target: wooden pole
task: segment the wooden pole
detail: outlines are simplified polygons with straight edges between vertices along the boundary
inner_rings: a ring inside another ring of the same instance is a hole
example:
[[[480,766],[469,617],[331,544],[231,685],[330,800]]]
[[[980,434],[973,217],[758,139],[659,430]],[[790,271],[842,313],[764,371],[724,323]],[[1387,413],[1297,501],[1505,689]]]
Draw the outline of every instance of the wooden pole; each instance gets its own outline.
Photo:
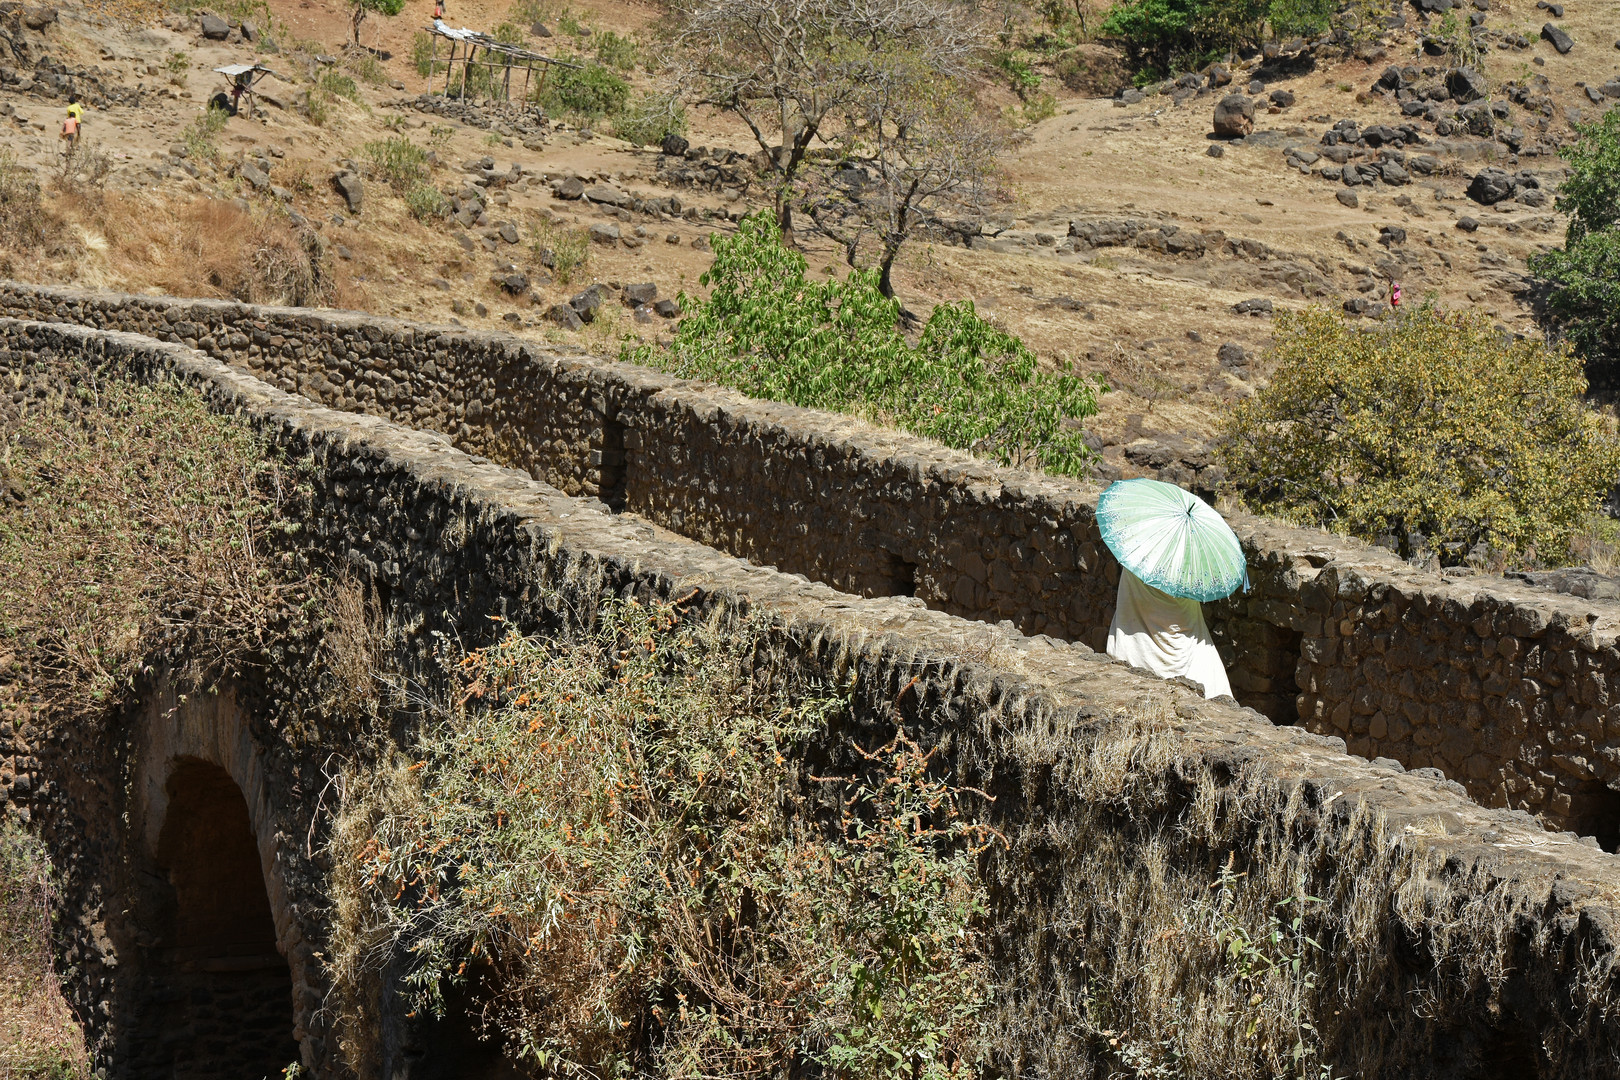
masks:
[[[425,80],[426,84],[425,89],[425,93],[431,93],[434,72],[436,67],[436,54],[438,34],[430,34],[430,63],[428,72]]]
[[[454,39],[450,39],[450,54],[447,63],[447,75],[445,91],[445,96],[449,95],[450,88],[453,77],[456,44]]]

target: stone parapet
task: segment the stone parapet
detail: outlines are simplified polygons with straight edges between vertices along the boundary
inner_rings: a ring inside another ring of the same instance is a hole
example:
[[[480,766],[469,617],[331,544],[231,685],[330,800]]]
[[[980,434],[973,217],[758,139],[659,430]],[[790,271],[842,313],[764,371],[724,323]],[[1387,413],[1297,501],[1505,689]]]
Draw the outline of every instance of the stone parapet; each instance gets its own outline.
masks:
[[[996,467],[922,439],[841,416],[748,398],[729,390],[511,337],[347,313],[75,291],[11,283],[0,285],[0,313],[138,333],[196,349],[324,405],[441,433],[456,447],[763,566],[777,567],[861,596],[912,596],[938,611],[1103,648],[1119,571],[1095,524],[1096,485]],[[1529,809],[1549,824],[1620,842],[1620,602],[1582,599],[1498,577],[1421,572],[1379,548],[1235,514],[1230,519],[1248,551],[1254,589],[1206,609],[1238,699],[1276,721],[1343,738],[1354,753],[1441,771],[1486,805]]]

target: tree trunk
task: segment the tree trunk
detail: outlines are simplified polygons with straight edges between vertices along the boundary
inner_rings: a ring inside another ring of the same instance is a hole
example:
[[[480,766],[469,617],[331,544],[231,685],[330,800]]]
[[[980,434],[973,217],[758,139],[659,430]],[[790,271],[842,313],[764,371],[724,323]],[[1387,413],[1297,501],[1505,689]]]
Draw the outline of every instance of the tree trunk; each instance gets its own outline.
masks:
[[[900,244],[890,241],[885,241],[880,264],[880,273],[878,285],[881,294],[886,298],[894,299],[895,295],[891,276],[892,268],[900,249]]]

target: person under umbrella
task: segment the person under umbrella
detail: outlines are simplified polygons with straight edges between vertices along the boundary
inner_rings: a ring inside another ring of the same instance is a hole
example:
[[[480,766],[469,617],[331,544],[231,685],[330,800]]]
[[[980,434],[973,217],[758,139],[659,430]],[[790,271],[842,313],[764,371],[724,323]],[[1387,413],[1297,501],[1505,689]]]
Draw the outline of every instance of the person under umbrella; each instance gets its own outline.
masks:
[[[1221,516],[1204,501],[1174,485],[1155,480],[1135,479],[1113,483],[1099,499],[1097,517],[1103,540],[1122,565],[1116,607],[1108,638],[1107,654],[1165,678],[1185,677],[1202,685],[1206,698],[1232,695],[1226,671],[1203,617],[1201,602],[1227,597],[1240,586],[1248,588],[1246,563],[1239,540]]]

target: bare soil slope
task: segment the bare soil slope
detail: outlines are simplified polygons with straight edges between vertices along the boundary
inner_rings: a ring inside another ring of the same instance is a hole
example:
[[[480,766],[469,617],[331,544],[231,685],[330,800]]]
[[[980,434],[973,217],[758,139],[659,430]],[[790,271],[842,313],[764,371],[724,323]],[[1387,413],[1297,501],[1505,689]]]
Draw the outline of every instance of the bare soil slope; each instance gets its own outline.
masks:
[[[1313,303],[1381,313],[1397,280],[1408,300],[1483,306],[1508,332],[1536,334],[1523,268],[1528,254],[1561,241],[1564,223],[1547,197],[1562,175],[1556,147],[1572,136],[1571,123],[1616,103],[1602,88],[1620,73],[1620,6],[1603,0],[1568,0],[1561,18],[1527,0],[1492,0],[1480,14],[1490,37],[1482,64],[1495,133],[1442,132],[1458,102],[1437,102],[1427,116],[1402,107],[1440,81],[1454,59],[1424,53],[1425,17],[1410,3],[1393,7],[1404,22],[1352,57],[1330,50],[1234,64],[1232,85],[1152,88],[1113,99],[1058,93],[1056,114],[1028,128],[1007,164],[1016,200],[968,241],[943,235],[913,243],[896,276],[904,301],[919,313],[946,299],[969,298],[1053,362],[1070,361],[1107,375],[1113,387],[1092,427],[1112,475],[1153,471],[1209,482],[1206,444],[1223,411],[1265,379],[1272,313]],[[544,316],[590,283],[654,282],[661,297],[692,289],[709,260],[706,241],[765,200],[743,157],[756,149],[727,117],[694,114],[689,140],[709,153],[686,162],[612,138],[611,125],[556,122],[523,130],[494,118],[440,116],[415,107],[425,83],[410,60],[413,38],[431,17],[429,0],[411,0],[397,19],[368,18],[361,37],[382,59],[376,65],[344,57],[348,9],[332,0],[278,0],[236,18],[228,41],[204,38],[201,11],[63,6],[54,22],[19,30],[26,49],[0,77],[0,145],[39,181],[51,226],[42,244],[9,244],[2,269],[14,276],[103,287],[277,300],[305,288],[291,264],[312,256],[319,302],[421,319],[494,326],[605,350],[670,331],[670,320],[611,303],[584,329],[566,330]],[[402,135],[436,152],[435,186],[481,213],[423,224],[373,175],[357,213],[332,182],[342,170],[366,171],[366,143]],[[212,67],[255,57],[276,70],[263,108],[201,141],[194,129],[205,100],[225,84]],[[61,181],[57,132],[68,89],[89,93],[88,142],[112,156],[104,185]],[[567,14],[599,32],[644,33],[661,12],[657,5],[587,0]],[[1210,136],[1214,102],[1261,79],[1253,134],[1231,143]],[[582,268],[565,280],[540,255],[568,229],[604,225]],[[455,0],[447,21],[484,30],[533,14],[497,0]],[[323,124],[302,105],[325,71],[358,74],[358,102],[336,98]],[[1473,175],[1490,166],[1516,176],[1517,196],[1486,206],[1467,195]],[[1366,136],[1342,165],[1322,140],[1349,121],[1358,133],[1407,127],[1399,144]],[[591,52],[593,37],[566,33],[556,19],[529,45],[557,56]],[[624,194],[620,205],[560,196],[556,184],[568,176]],[[808,236],[804,245],[817,272],[839,273],[839,254]],[[1550,20],[1575,42],[1566,54],[1540,35]],[[1358,163],[1383,174],[1351,187],[1338,176]],[[1379,89],[1389,67],[1408,67],[1410,79]]]

